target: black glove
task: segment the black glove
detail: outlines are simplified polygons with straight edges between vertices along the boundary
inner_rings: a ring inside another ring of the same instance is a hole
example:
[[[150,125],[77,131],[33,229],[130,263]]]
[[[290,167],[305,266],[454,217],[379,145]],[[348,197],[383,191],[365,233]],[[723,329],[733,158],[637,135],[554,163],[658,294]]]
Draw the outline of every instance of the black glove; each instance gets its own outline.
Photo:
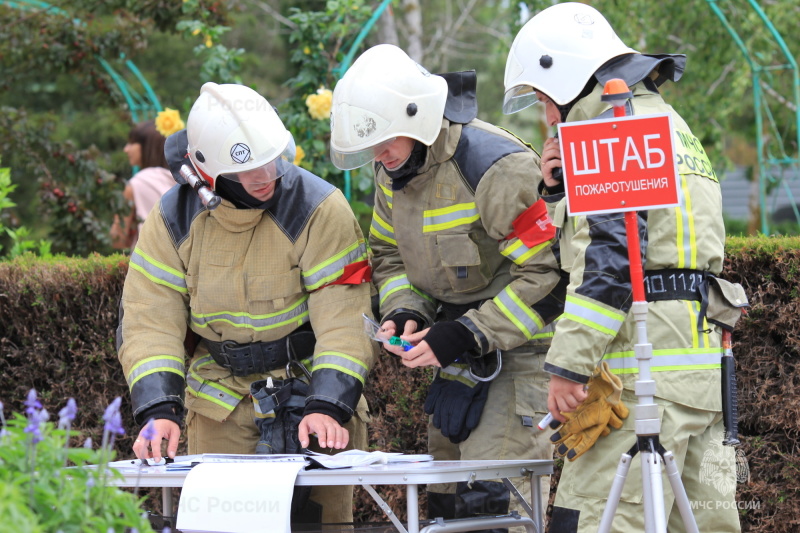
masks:
[[[142,411],[135,417],[135,421],[143,427],[147,424],[150,419],[166,419],[175,422],[179,427],[183,428],[183,418],[184,410],[183,406],[175,402],[168,401],[154,405]]]
[[[439,363],[443,367],[450,365],[462,356],[465,352],[474,348],[477,344],[473,335],[468,328],[459,322],[453,321],[442,321],[434,324],[422,340],[426,341],[432,350]]]
[[[469,379],[466,364],[457,379],[448,373],[446,378],[442,377],[442,370],[438,372],[429,389],[424,407],[425,413],[433,415],[433,425],[440,430],[444,436],[454,443],[458,443],[467,439],[471,432],[478,424],[488,396],[489,382],[476,382]],[[452,369],[463,365],[452,365]]]
[[[418,328],[414,331],[419,331],[423,328],[424,320],[418,314],[401,310],[385,318],[383,322],[390,320],[394,322],[396,327],[395,335],[399,336],[404,334],[406,322],[410,321],[415,322]]]

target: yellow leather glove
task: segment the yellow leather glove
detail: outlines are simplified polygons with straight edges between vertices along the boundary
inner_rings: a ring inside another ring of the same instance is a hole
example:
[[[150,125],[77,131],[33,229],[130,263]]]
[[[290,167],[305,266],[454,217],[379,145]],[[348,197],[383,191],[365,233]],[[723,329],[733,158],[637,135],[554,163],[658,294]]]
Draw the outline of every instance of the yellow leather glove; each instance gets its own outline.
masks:
[[[622,420],[628,417],[629,410],[621,400],[622,383],[619,378],[610,372],[607,362],[603,361],[597,368],[588,384],[586,400],[572,413],[562,413],[567,419],[550,438],[556,445],[556,453],[560,456],[566,456],[568,460],[573,461],[586,452],[601,437],[607,436],[610,432],[609,426],[617,429],[621,428],[623,424]]]

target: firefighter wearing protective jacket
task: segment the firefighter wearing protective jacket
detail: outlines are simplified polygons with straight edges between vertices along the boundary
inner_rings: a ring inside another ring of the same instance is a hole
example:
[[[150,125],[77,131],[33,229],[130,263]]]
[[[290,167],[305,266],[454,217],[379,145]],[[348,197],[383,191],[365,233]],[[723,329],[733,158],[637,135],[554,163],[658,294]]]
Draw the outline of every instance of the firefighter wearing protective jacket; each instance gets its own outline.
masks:
[[[722,269],[724,239],[720,187],[705,153],[685,122],[662,98],[657,88],[667,80],[678,81],[685,67],[685,55],[642,55],[621,42],[605,18],[591,6],[569,2],[547,8],[531,19],[519,32],[511,48],[506,68],[504,112],[511,114],[539,100],[545,104],[548,125],[614,116],[611,107],[600,99],[606,80],[621,77],[634,93],[628,104],[628,115],[671,113],[678,161],[680,206],[638,212],[648,308],[647,337],[653,348],[652,370],[661,420],[660,442],[675,455],[689,499],[703,504],[692,508],[700,531],[740,531],[734,498],[735,486],[734,449],[721,446],[722,422],[720,385],[721,329],[703,317],[705,301],[699,288],[707,286]],[[621,454],[635,445],[634,416],[623,417],[638,402],[633,392],[639,369],[633,353],[637,335],[631,309],[632,293],[623,214],[602,214],[567,218],[563,183],[553,178],[553,169],[561,166],[557,139],[547,139],[543,153],[544,198],[551,207],[559,235],[561,267],[571,272],[566,304],[544,366],[551,375],[548,408],[560,422],[597,400],[607,403],[600,425],[570,434],[564,425],[556,435],[556,452],[567,457],[557,493],[550,532],[596,531]],[[640,461],[634,461],[614,521],[614,531],[645,531]],[[669,531],[685,531],[667,479],[663,480]],[[589,401],[583,387],[589,382]]]
[[[361,393],[374,357],[374,348],[363,332],[361,313],[370,313],[370,276],[365,241],[354,216],[341,192],[321,179],[289,163],[294,160],[294,141],[268,101],[245,86],[205,83],[189,115],[187,129],[177,134],[178,161],[170,161],[174,171],[181,158],[205,179],[222,200],[214,210],[206,208],[190,185],[177,186],[167,192],[145,224],[131,259],[123,293],[118,341],[119,356],[130,388],[135,420],[140,424],[155,418],[156,436],[149,442],[141,431],[133,447],[137,457],[161,457],[162,438],[168,441],[167,454],[174,457],[185,411],[189,453],[255,453],[260,438],[250,386],[256,380],[301,375],[300,366],[311,370],[310,386],[298,432],[301,446],[319,449],[366,448],[366,404]],[[327,522],[352,522],[352,487],[314,487],[304,517]],[[200,341],[185,368],[187,330]]]
[[[432,75],[393,45],[377,45],[360,56],[337,85],[333,94],[331,156],[336,167],[350,169],[374,162],[376,192],[369,240],[383,329],[415,344],[408,352],[386,343],[385,349],[401,357],[406,367],[439,366],[425,403],[425,411],[431,415],[428,428],[429,450],[437,460],[480,459],[551,459],[553,448],[534,423],[546,410],[546,374],[542,372],[543,359],[553,330],[548,324],[560,313],[567,279],[562,280],[550,244],[555,234],[536,189],[539,182],[537,154],[514,136],[476,118],[475,71]],[[508,512],[509,492],[500,482],[476,482],[470,491],[466,485],[429,485],[428,516],[449,518]],[[528,482],[520,491],[531,494]]]

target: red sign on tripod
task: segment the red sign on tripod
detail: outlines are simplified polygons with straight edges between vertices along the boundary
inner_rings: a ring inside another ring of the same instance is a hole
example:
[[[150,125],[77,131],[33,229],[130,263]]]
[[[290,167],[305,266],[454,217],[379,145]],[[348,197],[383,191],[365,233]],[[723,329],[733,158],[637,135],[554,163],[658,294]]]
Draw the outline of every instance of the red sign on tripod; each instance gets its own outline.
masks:
[[[653,115],[622,117],[559,124],[559,135],[565,187],[569,215],[579,215],[643,210],[678,206],[677,167],[674,148],[672,122],[670,113]]]

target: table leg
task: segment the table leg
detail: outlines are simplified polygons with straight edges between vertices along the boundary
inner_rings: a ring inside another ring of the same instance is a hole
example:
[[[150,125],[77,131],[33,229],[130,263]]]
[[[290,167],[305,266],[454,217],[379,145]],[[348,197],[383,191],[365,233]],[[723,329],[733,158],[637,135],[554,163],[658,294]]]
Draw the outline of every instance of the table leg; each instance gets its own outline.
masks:
[[[541,488],[541,480],[539,476],[533,475],[531,473],[530,477],[532,505],[533,515],[532,517],[535,523],[538,533],[544,533],[544,519],[542,514],[543,500],[543,496]]]
[[[408,533],[419,533],[419,516],[418,493],[418,485],[414,484],[409,484],[407,487],[407,504],[408,526]]]
[[[162,516],[167,517],[173,517],[173,496],[171,487],[162,487]]]

